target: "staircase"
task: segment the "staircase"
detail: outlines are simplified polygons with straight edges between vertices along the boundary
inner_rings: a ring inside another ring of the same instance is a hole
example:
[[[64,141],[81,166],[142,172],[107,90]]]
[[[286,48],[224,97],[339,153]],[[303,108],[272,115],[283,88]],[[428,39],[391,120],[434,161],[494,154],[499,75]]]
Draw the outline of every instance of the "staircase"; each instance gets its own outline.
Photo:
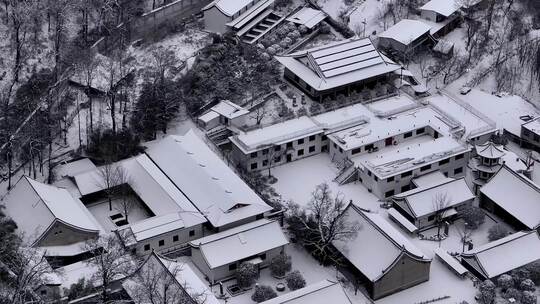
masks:
[[[340,172],[334,179],[334,181],[338,183],[339,185],[343,185],[357,179],[358,177],[358,172],[356,167],[352,164],[340,171]]]
[[[245,43],[252,44],[258,40],[273,28],[279,24],[285,17],[278,15],[275,12],[271,11],[264,15],[264,17],[255,24],[247,26],[245,31],[240,31],[238,34]]]
[[[206,132],[206,135],[216,146],[220,146],[229,143],[229,137],[233,135],[233,132],[226,127],[224,126],[218,126]]]

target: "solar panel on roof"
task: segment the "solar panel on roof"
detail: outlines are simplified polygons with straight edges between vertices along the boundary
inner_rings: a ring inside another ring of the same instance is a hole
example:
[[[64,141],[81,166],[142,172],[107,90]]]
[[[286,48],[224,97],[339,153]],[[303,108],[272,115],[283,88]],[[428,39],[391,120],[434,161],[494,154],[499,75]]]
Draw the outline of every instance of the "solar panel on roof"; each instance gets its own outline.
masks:
[[[338,53],[322,57],[317,58],[316,61],[319,65],[321,65],[329,62],[356,55],[375,51],[375,50],[374,46],[370,44],[370,45],[360,47],[352,49]]]
[[[324,72],[323,73],[326,78],[331,77],[343,74],[362,69],[375,65],[379,64],[382,62],[380,58],[372,58],[374,59],[370,59],[357,63],[334,69]]]
[[[362,39],[364,40],[359,40],[331,47],[324,49],[319,50],[312,52],[312,56],[315,58],[319,58],[325,56],[331,55],[337,53],[343,52],[351,49],[369,45],[371,45],[371,41],[368,39]]]
[[[319,66],[320,68],[323,72],[353,64],[361,62],[367,60],[377,58],[379,58],[379,60],[382,64],[382,60],[379,56],[377,52],[371,52],[363,54],[352,57],[346,58],[342,60],[335,61],[325,64]]]

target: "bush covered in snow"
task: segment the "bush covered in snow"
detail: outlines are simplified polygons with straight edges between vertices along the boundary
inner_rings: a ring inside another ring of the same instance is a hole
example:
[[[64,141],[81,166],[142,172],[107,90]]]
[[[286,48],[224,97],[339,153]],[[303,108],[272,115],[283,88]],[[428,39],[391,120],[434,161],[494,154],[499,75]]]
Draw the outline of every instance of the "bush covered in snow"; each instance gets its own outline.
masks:
[[[514,286],[514,282],[513,277],[507,274],[502,274],[497,280],[498,287],[500,287],[503,291]]]
[[[302,288],[306,286],[306,282],[304,278],[301,273],[297,270],[290,273],[286,276],[286,280],[287,286],[290,290],[296,290]]]
[[[529,273],[529,276],[532,281],[537,285],[540,285],[540,261],[536,261],[538,262],[534,262],[524,267]]]
[[[462,213],[463,219],[467,225],[470,229],[476,229],[485,222],[485,213],[478,207],[473,206],[469,206],[463,210]]]
[[[331,31],[331,29],[329,25],[325,23],[321,23],[319,27],[319,33],[322,34],[329,34]]]
[[[518,290],[514,288],[508,288],[507,290],[502,293],[503,298],[508,299],[512,298],[518,300],[521,298],[521,291]]]
[[[248,288],[255,283],[256,278],[257,279],[258,275],[258,271],[257,267],[253,264],[249,263],[242,263],[238,268],[236,271],[236,276],[237,284],[242,288]]]
[[[272,287],[266,285],[262,285],[260,286],[256,286],[255,291],[251,297],[252,300],[258,303],[266,301],[271,299],[277,297],[277,296],[276,292],[272,289]]]
[[[271,272],[273,276],[277,277],[281,277],[285,276],[285,274],[291,270],[292,266],[291,260],[290,256],[289,256],[285,254],[281,254],[277,256],[276,256],[271,260],[270,267]]]
[[[523,304],[536,304],[537,302],[537,297],[534,292],[526,291],[524,291],[522,295],[521,302]]]
[[[478,299],[479,303],[487,304],[491,304],[494,300],[496,295],[496,288],[495,284],[491,281],[490,280],[486,280],[479,285],[479,290]]]
[[[534,292],[536,289],[534,282],[530,279],[526,279],[522,281],[519,286],[520,290],[525,291],[529,291]]]
[[[508,236],[511,231],[510,230],[507,226],[501,223],[498,223],[490,228],[488,232],[488,240],[491,242],[502,238]]]

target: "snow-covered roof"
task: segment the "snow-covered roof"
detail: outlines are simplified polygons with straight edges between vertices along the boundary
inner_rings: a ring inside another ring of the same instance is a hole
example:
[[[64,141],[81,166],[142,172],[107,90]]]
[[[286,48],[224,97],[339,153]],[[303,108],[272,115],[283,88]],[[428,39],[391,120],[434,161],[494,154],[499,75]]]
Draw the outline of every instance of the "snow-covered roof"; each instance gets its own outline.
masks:
[[[394,208],[390,208],[389,210],[388,208],[388,216],[396,222],[398,223],[410,233],[414,233],[419,230],[418,229],[417,227],[406,218],[398,211]]]
[[[530,229],[534,229],[540,225],[540,187],[525,176],[514,171],[504,164],[499,171],[479,190],[495,203]]]
[[[537,231],[532,231],[528,232],[517,232],[508,236],[473,249],[462,254],[462,261],[473,267],[486,278],[492,278],[526,265],[535,261],[540,260],[540,238]]]
[[[463,138],[467,139],[479,136],[488,133],[494,133],[497,129],[496,123],[490,118],[467,103],[462,101],[459,97],[450,95],[448,92],[439,92],[428,97],[427,99],[432,107],[436,107],[439,111],[444,113],[454,120],[458,121],[463,125],[465,133],[464,133]]]
[[[310,29],[318,24],[328,16],[322,11],[318,10],[308,7],[304,7],[294,14],[286,20],[298,24],[303,25]]]
[[[322,91],[350,84],[384,74],[391,73],[401,67],[388,59],[381,56],[369,38],[360,39],[356,38],[352,38],[335,43],[302,51],[297,52],[287,55],[275,57],[279,62],[317,91]]]
[[[431,27],[425,23],[417,20],[403,19],[379,35],[379,37],[385,38],[392,39],[401,43],[404,45],[408,45],[423,35],[429,32]]]
[[[463,95],[459,98],[464,101],[489,118],[494,121],[499,129],[503,129],[512,134],[518,137],[521,136],[521,129],[524,122],[523,117],[535,117],[540,116],[540,111],[532,104],[520,97],[515,95],[498,97],[494,95],[487,93],[477,89],[472,89],[467,95]]]
[[[540,135],[540,117],[536,117],[538,118],[533,119],[528,122],[527,122],[522,125],[523,127],[524,128],[534,133],[535,134]]]
[[[420,8],[420,10],[433,11],[437,13],[446,17],[450,16],[451,15],[460,9],[460,5],[457,0],[431,0]]]
[[[206,123],[207,123],[215,119],[218,119],[220,115],[217,113],[213,111],[208,111],[208,112],[198,117],[198,120],[202,121]]]
[[[419,188],[421,187],[425,188],[430,187],[435,185],[439,185],[445,182],[453,180],[452,178],[447,177],[439,170],[436,171],[416,177],[411,180],[414,185]]]
[[[284,234],[278,222],[266,219],[263,219],[236,227],[196,240],[190,242],[190,245],[200,250],[208,266],[212,269],[256,255],[288,244],[287,238]]]
[[[330,303],[335,304],[351,304],[353,303],[340,284],[329,280],[323,280],[325,281],[318,282],[285,294],[275,298],[263,302],[260,304],[326,304]]]
[[[205,222],[204,218],[199,214],[194,214],[187,212],[176,212],[155,216],[135,223],[129,226],[136,241],[139,242],[153,237],[173,231],[182,229],[186,227],[190,227]]]
[[[215,0],[203,8],[202,11],[204,11],[212,8],[215,7],[224,14],[230,17],[239,12],[245,7],[253,2],[253,0]]]
[[[347,241],[338,241],[334,242],[334,246],[360,271],[370,280],[374,282],[381,278],[394,264],[404,254],[415,260],[429,262],[430,260],[422,251],[413,244],[395,228],[378,214],[365,211],[361,209],[353,204],[349,204],[344,214],[349,222],[356,222],[361,226],[355,238]]]
[[[171,282],[164,276],[169,276],[177,283],[177,287],[184,291],[194,299],[204,299],[204,304],[220,304],[212,291],[208,286],[197,274],[195,269],[188,263],[178,260],[169,259],[153,251],[142,264],[138,269],[144,273],[139,273],[143,279],[147,276],[158,275],[154,283],[159,284],[163,282]],[[137,296],[137,291],[139,287],[137,280],[130,278],[122,283],[127,293],[131,296]],[[156,291],[162,290],[164,286],[157,285]]]
[[[61,177],[73,177],[84,172],[95,170],[96,168],[95,164],[91,160],[87,158],[84,158],[74,161],[56,167],[56,176]]]
[[[262,20],[261,18],[268,15],[272,11],[268,10],[273,4],[275,0],[260,0],[252,5],[251,7],[246,10],[233,20],[227,23],[226,25],[232,27],[236,30],[247,31],[256,24],[254,22]],[[264,10],[268,13],[263,13]]]
[[[323,132],[323,129],[319,126],[308,116],[302,116],[297,118],[296,118],[262,128],[256,129],[230,137],[231,141],[246,154],[265,148],[269,145],[277,145],[294,140],[312,135],[318,134]]]
[[[211,108],[211,111],[218,113],[220,115],[225,117],[229,119],[233,119],[249,113],[250,112],[246,109],[232,102],[227,100],[223,100],[218,103],[218,104]]]
[[[149,157],[189,200],[208,220],[215,227],[219,227],[261,214],[272,209],[222,160],[191,130],[183,136],[168,136],[161,140],[149,144],[146,153]]]
[[[440,247],[439,247],[435,249],[434,250],[435,254],[446,264],[457,273],[457,274],[462,275],[466,274],[469,271],[464,267],[462,266],[456,258],[452,256],[444,249]]]
[[[396,200],[403,200],[407,205],[412,213],[411,215],[417,217],[421,217],[436,212],[438,208],[448,209],[467,201],[472,201],[475,197],[463,178],[458,179],[447,181],[441,184],[423,188],[417,188],[395,195],[393,199]],[[447,200],[445,206],[436,206],[435,199],[440,195],[444,195]]]
[[[92,233],[99,233],[102,229],[92,216],[84,206],[81,201],[71,196],[67,190],[36,181],[24,175],[22,178],[8,194],[4,199],[8,214],[16,221],[19,228],[33,244],[43,237],[50,227],[56,222],[60,222],[73,228],[79,230]]]
[[[498,159],[503,157],[506,153],[504,150],[502,145],[497,146],[493,142],[489,141],[483,144],[477,145],[476,144],[475,148],[477,155],[478,155],[485,158],[492,159]]]

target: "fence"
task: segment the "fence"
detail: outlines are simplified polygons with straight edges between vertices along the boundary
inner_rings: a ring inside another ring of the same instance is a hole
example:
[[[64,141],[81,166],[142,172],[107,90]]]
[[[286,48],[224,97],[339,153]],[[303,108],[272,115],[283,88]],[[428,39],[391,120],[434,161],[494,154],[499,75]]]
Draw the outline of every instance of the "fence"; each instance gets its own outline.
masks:
[[[98,52],[105,54],[109,53],[113,49],[118,48],[124,44],[150,36],[155,36],[159,35],[160,31],[166,30],[164,27],[169,24],[181,21],[187,22],[193,15],[199,13],[203,7],[210,3],[212,0],[178,0],[171,3],[134,18],[128,22],[118,25],[109,36],[106,36],[98,40],[92,47],[97,49]]]

